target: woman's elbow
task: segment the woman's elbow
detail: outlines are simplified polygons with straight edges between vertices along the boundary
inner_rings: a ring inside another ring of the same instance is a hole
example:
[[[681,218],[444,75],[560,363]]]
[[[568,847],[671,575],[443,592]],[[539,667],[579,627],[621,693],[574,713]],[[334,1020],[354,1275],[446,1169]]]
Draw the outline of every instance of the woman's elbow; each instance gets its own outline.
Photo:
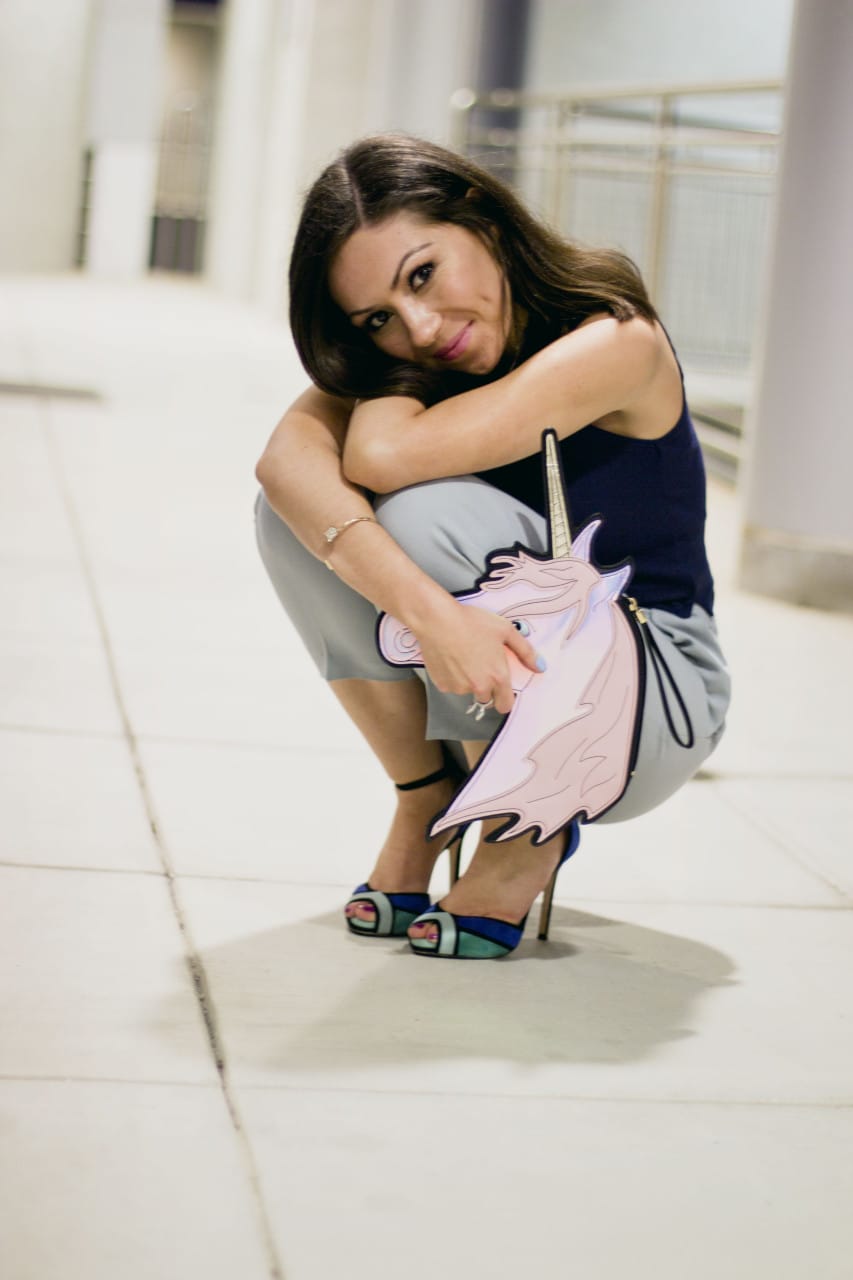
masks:
[[[348,481],[377,494],[383,494],[395,491],[400,486],[395,471],[393,453],[381,445],[361,445],[357,448],[345,447],[343,458],[343,472]]]
[[[266,449],[256,464],[255,469],[255,477],[262,489],[266,490],[272,479],[272,466],[268,451]]]

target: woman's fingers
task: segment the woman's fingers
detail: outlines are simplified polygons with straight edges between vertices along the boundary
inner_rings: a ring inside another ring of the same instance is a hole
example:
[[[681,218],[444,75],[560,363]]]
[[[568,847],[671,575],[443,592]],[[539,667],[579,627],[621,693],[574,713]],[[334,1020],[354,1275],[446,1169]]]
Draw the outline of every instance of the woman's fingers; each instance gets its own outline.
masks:
[[[532,671],[541,672],[545,670],[547,665],[545,659],[523,635],[515,627],[510,626],[507,637],[504,642],[515,654],[523,664]]]
[[[443,692],[470,694],[475,702],[484,705],[490,702],[498,712],[505,714],[512,710],[514,696],[508,650],[533,673],[545,670],[545,660],[523,634],[505,618],[482,609],[458,607],[458,612],[445,620],[443,626],[430,634],[422,632],[419,637],[426,667],[435,685]]]
[[[478,677],[471,690],[477,702],[486,703],[491,700],[496,710],[502,714],[508,713],[512,708],[515,696],[512,686],[511,673],[504,646],[501,645],[489,672]]]
[[[494,702],[495,709],[502,714],[508,713],[512,708],[515,696],[510,683],[509,671],[506,676],[496,687],[492,695]]]
[[[537,652],[533,645],[511,624],[502,638],[504,654],[507,648],[530,670],[538,673],[544,671],[547,665],[543,656]],[[508,663],[504,660],[501,666],[500,674],[494,677],[491,694],[496,708],[501,713],[508,713],[512,708],[515,696],[511,682],[511,675]]]

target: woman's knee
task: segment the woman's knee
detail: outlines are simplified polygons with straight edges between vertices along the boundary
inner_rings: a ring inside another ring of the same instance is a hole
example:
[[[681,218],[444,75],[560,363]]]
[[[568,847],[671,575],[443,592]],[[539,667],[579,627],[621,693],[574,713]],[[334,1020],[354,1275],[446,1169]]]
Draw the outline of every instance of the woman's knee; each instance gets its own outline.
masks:
[[[453,513],[454,497],[459,498],[459,489],[450,481],[432,481],[382,496],[376,503],[376,516],[380,523],[408,556],[436,581],[451,591],[466,590],[483,570],[480,549],[471,546]]]
[[[415,485],[378,497],[375,504],[375,514],[378,521],[409,554],[421,546],[428,546],[438,537],[446,535],[448,523],[447,517],[452,510],[454,497],[459,491],[454,479],[432,481]]]
[[[394,539],[421,568],[450,591],[469,590],[485,569],[486,558],[492,550],[519,542],[535,550],[544,546],[539,516],[511,497],[476,477],[464,476],[427,482],[378,498],[375,509],[377,518]]]

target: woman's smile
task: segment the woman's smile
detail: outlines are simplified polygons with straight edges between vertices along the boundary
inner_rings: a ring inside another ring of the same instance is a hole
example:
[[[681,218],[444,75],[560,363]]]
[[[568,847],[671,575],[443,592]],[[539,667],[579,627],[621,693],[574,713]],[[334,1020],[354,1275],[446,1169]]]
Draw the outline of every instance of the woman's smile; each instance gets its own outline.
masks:
[[[403,211],[380,223],[357,229],[337,252],[328,275],[332,297],[357,328],[363,329],[383,352],[400,361],[422,365],[451,365],[468,373],[484,375],[494,370],[504,351],[510,331],[511,311],[505,275],[481,238],[458,224],[428,222]]]
[[[463,355],[468,348],[473,327],[473,321],[471,321],[445,346],[435,353],[437,359],[448,362],[454,361]]]

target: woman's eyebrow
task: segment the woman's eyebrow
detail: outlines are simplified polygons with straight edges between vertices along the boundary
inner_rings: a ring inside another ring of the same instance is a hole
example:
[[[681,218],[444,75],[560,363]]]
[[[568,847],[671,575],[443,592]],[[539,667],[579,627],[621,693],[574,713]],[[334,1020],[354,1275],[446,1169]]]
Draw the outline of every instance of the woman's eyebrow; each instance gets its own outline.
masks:
[[[405,253],[399,262],[390,286],[392,289],[396,287],[403,268],[408,259],[424,249],[431,247],[433,242],[427,242],[413,248]],[[347,313],[349,318],[370,312],[376,309],[375,307],[367,307],[351,311]]]

